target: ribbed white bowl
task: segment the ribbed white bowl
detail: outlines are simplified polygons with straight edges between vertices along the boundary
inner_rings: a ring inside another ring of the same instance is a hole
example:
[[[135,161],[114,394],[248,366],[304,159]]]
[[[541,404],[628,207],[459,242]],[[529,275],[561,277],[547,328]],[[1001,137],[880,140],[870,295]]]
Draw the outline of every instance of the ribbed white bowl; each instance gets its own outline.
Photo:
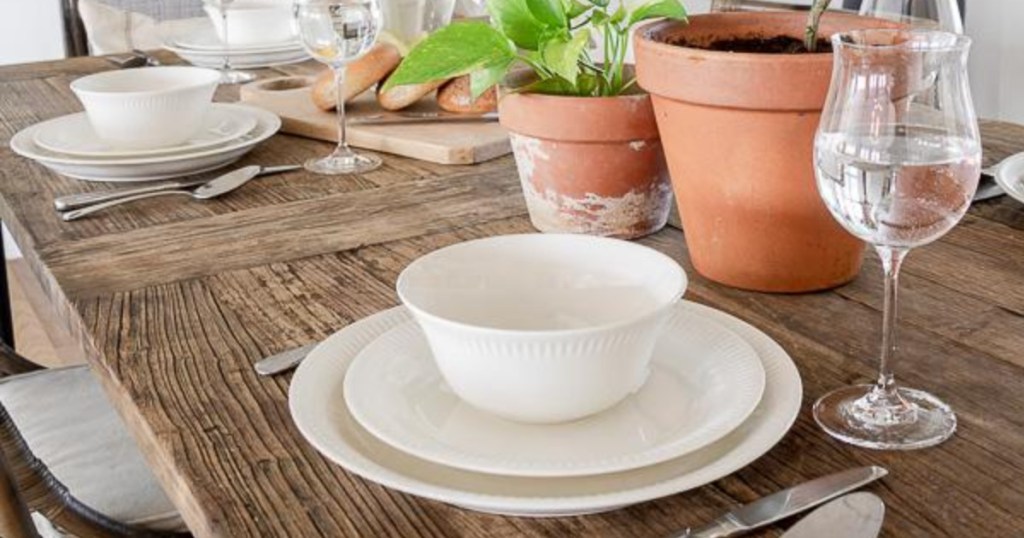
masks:
[[[411,263],[398,278],[398,294],[422,327],[441,373],[454,392],[471,405],[513,420],[537,423],[552,423],[578,419],[608,409],[644,384],[656,339],[667,319],[671,307],[681,298],[688,282],[681,267],[665,255],[632,242],[581,235],[529,234],[496,237],[466,242],[435,251]]]
[[[71,88],[82,103],[91,124],[99,137],[116,149],[148,149],[168,147],[183,143],[201,129],[220,77],[217,71],[203,68],[184,66],[162,66],[133,69],[109,71],[79,78],[71,83]]]

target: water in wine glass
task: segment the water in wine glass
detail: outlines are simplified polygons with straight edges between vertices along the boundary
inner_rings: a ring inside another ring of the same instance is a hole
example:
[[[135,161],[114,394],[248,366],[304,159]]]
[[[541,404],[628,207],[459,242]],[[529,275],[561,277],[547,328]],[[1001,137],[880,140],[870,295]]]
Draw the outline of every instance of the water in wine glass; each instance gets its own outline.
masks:
[[[296,5],[299,36],[308,52],[317,60],[333,66],[342,65],[360,57],[372,47],[379,31],[380,17],[378,10],[372,1],[355,1],[317,2]]]
[[[852,234],[872,244],[895,248],[909,248],[929,243],[939,238],[954,227],[968,209],[979,179],[980,166],[977,142],[971,139],[946,135],[924,127],[897,127],[891,136],[860,135],[853,133],[822,133],[816,142],[815,156],[818,185],[822,198],[837,221]]]

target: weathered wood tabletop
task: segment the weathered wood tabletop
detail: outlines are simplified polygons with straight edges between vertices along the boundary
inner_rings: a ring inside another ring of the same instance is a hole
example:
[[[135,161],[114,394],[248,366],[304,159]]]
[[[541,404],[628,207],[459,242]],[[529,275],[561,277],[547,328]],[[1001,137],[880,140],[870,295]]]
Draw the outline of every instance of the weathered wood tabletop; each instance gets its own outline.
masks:
[[[906,384],[931,390],[951,403],[961,420],[958,435],[938,448],[902,454],[853,449],[830,439],[812,422],[810,404],[828,389],[873,378],[879,344],[882,271],[872,256],[856,282],[831,292],[803,295],[765,295],[724,288],[694,274],[680,230],[671,228],[642,241],[680,260],[692,278],[687,298],[736,314],[775,337],[796,361],[805,383],[804,406],[792,431],[764,457],[733,475],[699,489],[609,513],[574,518],[522,519],[484,515],[402,494],[363,480],[324,460],[295,430],[286,407],[289,376],[257,378],[250,365],[264,356],[321,339],[349,323],[398,303],[392,286],[400,269],[415,257],[444,245],[486,235],[531,231],[512,160],[506,158],[471,167],[447,167],[388,156],[382,169],[359,177],[318,177],[299,172],[263,178],[220,200],[203,203],[174,199],[145,201],[71,224],[60,221],[50,206],[55,195],[103,187],[60,177],[6,149],[11,135],[30,124],[80,109],[67,84],[75,77],[111,67],[100,58],[0,68],[0,212],[61,316],[82,342],[88,358],[192,530],[199,536],[655,536],[710,520],[729,508],[819,475],[865,464],[885,465],[892,475],[871,488],[886,501],[885,536],[1007,536],[1024,534],[1024,206],[1006,197],[976,205],[962,223],[938,243],[914,251],[903,275],[902,351],[894,369]],[[243,161],[262,164],[296,163],[329,150],[329,145],[279,134]],[[984,129],[987,164],[1024,148],[1024,127],[987,122]]]

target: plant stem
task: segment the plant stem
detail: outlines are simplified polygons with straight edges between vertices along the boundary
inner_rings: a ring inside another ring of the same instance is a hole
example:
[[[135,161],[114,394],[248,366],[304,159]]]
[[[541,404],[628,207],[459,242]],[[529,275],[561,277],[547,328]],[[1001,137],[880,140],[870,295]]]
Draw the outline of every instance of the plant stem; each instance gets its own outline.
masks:
[[[815,0],[811,7],[808,17],[807,25],[805,31],[804,46],[810,52],[816,52],[817,48],[819,26],[821,17],[830,5],[831,0]]]

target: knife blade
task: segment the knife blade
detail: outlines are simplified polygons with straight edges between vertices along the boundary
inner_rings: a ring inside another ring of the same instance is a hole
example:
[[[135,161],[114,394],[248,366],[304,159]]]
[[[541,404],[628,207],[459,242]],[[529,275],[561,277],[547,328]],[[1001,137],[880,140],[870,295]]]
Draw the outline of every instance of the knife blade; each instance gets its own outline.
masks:
[[[874,494],[861,492],[843,496],[819,508],[800,521],[783,534],[782,538],[817,538],[825,536],[832,538],[876,538],[880,532],[884,518],[885,506],[881,499]]]
[[[494,112],[479,114],[465,114],[442,112],[393,112],[377,114],[352,116],[346,120],[348,125],[377,125],[423,123],[458,122],[489,122],[498,120],[498,114]]]
[[[306,345],[291,349],[263,359],[254,364],[254,368],[258,374],[265,376],[269,376],[284,372],[298,365],[320,342],[315,342]]]
[[[707,525],[674,536],[677,538],[723,538],[738,535],[772,523],[806,510],[886,476],[889,471],[877,466],[869,466],[849,470],[818,478],[785,490],[780,491],[738,508],[724,515]]]

